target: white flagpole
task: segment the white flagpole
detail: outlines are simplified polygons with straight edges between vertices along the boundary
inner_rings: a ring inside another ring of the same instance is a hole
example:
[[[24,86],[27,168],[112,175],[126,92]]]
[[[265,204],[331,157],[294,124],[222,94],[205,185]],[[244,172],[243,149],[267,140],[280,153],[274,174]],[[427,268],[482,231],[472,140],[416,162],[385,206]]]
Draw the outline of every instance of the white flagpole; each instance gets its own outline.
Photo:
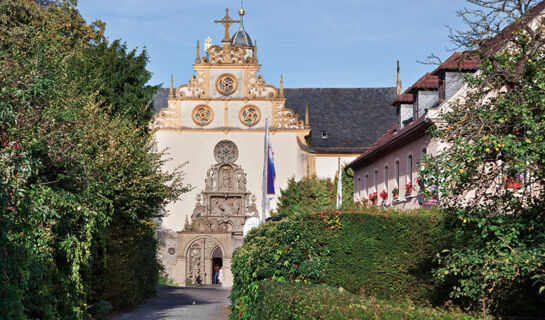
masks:
[[[343,202],[342,195],[342,175],[340,162],[340,158],[338,158],[338,175],[337,194],[337,206],[336,204],[337,210],[338,210],[342,208],[342,200]]]
[[[269,200],[267,196],[267,179],[268,171],[267,173],[268,167],[268,143],[269,145],[268,136],[268,120],[266,117],[265,122],[265,126],[264,149],[264,165],[263,169],[262,198],[262,213],[261,222],[265,222],[266,216],[266,212],[268,208],[268,204]]]

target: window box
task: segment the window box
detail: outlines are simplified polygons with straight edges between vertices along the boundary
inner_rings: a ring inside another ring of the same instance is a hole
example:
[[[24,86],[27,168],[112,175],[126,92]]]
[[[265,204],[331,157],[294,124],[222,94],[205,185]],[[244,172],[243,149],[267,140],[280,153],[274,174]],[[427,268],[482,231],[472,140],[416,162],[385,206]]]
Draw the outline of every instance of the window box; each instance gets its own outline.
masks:
[[[507,181],[505,184],[506,188],[511,189],[521,189],[522,187],[522,183],[520,182],[515,182]]]

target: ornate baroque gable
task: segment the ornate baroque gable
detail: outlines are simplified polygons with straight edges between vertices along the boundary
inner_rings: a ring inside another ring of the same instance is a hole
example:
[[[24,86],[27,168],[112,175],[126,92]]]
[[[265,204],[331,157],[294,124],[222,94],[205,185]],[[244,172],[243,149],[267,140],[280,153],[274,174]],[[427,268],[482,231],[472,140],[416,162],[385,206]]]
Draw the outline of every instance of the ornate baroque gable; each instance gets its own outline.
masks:
[[[174,90],[172,80],[168,102],[168,107],[160,110],[150,125],[152,129],[182,130],[182,108],[194,108],[200,103],[207,104],[212,100],[243,100],[247,106],[254,101],[258,101],[270,103],[269,115],[263,113],[263,118],[270,118],[272,123],[271,129],[283,130],[306,129],[305,125],[293,111],[285,107],[285,99],[283,95],[283,84],[279,89],[265,82],[262,75],[257,75],[260,68],[257,57],[257,44],[247,47],[232,44],[229,35],[229,26],[234,23],[239,22],[232,19],[227,10],[226,15],[222,20],[216,20],[215,23],[222,23],[225,27],[225,37],[222,41],[222,46],[207,44],[206,56],[201,57],[199,43],[197,43],[197,52],[194,67],[196,74],[192,76],[188,83],[180,86]],[[219,78],[211,72],[218,69],[226,69]],[[234,68],[244,71],[239,73],[239,80],[231,73]],[[227,93],[221,85],[232,85]],[[214,84],[216,91],[224,96],[214,96]],[[219,79],[223,76],[230,76],[229,79]],[[230,130],[226,122],[224,130]],[[253,124],[247,127],[255,128]],[[237,91],[237,86],[242,89]],[[238,113],[239,109],[233,111]],[[243,13],[241,12],[241,21]]]

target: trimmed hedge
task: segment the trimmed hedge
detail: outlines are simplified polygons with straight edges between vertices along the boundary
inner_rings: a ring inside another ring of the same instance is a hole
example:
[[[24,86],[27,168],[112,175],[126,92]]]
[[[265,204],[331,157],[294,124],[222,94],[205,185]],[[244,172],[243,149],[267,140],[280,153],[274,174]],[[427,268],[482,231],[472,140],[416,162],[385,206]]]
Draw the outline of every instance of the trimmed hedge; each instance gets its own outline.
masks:
[[[258,284],[258,300],[255,319],[285,320],[296,319],[382,319],[386,320],[409,319],[442,320],[465,319],[469,320],[478,318],[465,314],[418,306],[408,301],[396,303],[359,296],[327,286],[307,285],[299,283],[281,283],[269,281],[263,281]]]
[[[409,299],[419,304],[440,304],[447,300],[448,292],[432,276],[435,254],[451,246],[454,242],[443,213],[423,210],[404,212],[365,209],[357,212],[327,212],[315,214],[306,214],[290,217],[278,222],[268,222],[251,231],[244,241],[243,246],[234,252],[232,269],[235,280],[231,295],[232,319],[254,319],[258,291],[257,282],[266,279],[281,281],[294,280],[313,283],[324,283],[334,287],[342,287],[354,294],[364,293],[381,299],[396,300],[404,300]]]
[[[342,227],[327,235],[329,257],[322,281],[335,287],[343,287],[354,293],[364,293],[384,299],[401,298],[407,297],[416,302],[440,304],[448,298],[448,290],[444,290],[434,278],[431,271],[435,267],[434,260],[435,255],[453,244],[454,240],[444,216],[441,212],[424,210],[400,212],[367,210],[362,213],[331,213],[341,218]],[[328,216],[320,213],[321,220]]]

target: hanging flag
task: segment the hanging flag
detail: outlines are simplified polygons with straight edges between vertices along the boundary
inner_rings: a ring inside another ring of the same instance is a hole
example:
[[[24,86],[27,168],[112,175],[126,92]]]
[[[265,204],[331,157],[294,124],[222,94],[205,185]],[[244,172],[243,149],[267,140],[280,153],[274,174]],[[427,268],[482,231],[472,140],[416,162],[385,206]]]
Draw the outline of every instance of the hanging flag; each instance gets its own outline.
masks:
[[[270,136],[268,132],[267,133],[267,169],[267,184],[266,182],[267,190],[267,199],[271,199],[275,198],[275,183],[276,175],[274,163],[274,153],[271,144]]]
[[[339,157],[338,171],[338,175],[337,194],[337,198],[336,207],[338,210],[341,209],[342,205],[342,200],[343,202],[342,195],[342,173],[340,163],[340,159]]]

